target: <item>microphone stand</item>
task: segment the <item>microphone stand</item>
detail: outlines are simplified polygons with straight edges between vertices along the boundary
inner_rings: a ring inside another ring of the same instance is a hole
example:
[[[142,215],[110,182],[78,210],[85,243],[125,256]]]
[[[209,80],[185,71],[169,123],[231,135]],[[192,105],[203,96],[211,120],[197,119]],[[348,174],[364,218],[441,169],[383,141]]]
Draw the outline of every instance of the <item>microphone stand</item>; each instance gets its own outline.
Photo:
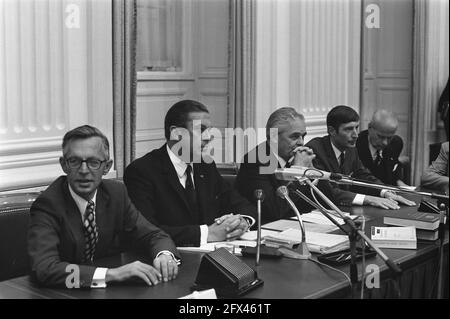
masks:
[[[260,257],[261,243],[261,203],[264,199],[264,193],[262,189],[256,189],[255,192],[255,197],[257,200],[257,228],[257,246],[256,257],[255,266],[259,266]]]
[[[278,195],[286,200],[296,215],[300,225],[300,229],[302,233],[302,240],[298,248],[299,253],[298,251],[297,253],[296,251],[295,258],[302,259],[308,259],[312,256],[308,248],[306,241],[306,234],[303,222],[300,214],[296,206],[293,202],[289,196],[289,192],[286,186],[281,186],[278,190]],[[285,250],[281,248],[282,249],[278,249],[283,252]],[[282,189],[281,191],[279,190]]]
[[[334,210],[345,222],[350,228],[349,239],[350,243],[351,255],[351,263],[350,272],[352,284],[357,282],[356,253],[356,241],[359,235],[373,250],[375,250],[380,257],[385,263],[394,273],[394,277],[398,278],[402,271],[399,266],[392,261],[383,251],[373,244],[373,243],[365,234],[355,223],[352,219],[347,216],[324,194],[307,178],[295,177],[301,183],[306,183],[312,189],[324,200],[326,204]],[[397,291],[400,293],[400,290]]]
[[[343,177],[342,179],[333,181],[339,184],[348,184],[352,185],[378,189],[384,189],[391,190],[396,192],[409,193],[430,197],[438,200],[439,211],[440,217],[440,221],[438,233],[439,241],[439,262],[437,298],[442,299],[443,297],[443,286],[442,288],[444,277],[444,250],[443,248],[445,236],[445,228],[446,218],[448,218],[449,196],[440,194],[412,190],[395,187],[387,185],[383,185],[368,183],[363,181],[357,180],[352,179],[347,177]]]
[[[440,221],[438,233],[439,241],[439,260],[438,281],[437,294],[437,298],[444,299],[443,285],[444,277],[444,249],[445,229],[445,225],[448,212],[448,203],[439,203],[440,217]]]
[[[343,232],[348,235],[348,231],[343,228],[335,219],[331,217],[331,215],[328,211],[318,204],[313,201],[300,191],[298,189],[294,189],[294,192],[301,198],[310,205],[317,209],[318,210],[328,219]],[[300,185],[302,183],[298,181],[297,181]]]
[[[385,185],[369,183],[364,181],[354,179],[346,177],[342,177],[341,179],[335,180],[329,180],[332,182],[339,184],[358,186],[370,188],[390,190],[395,192],[408,193],[425,196],[440,200],[448,205],[449,203],[449,196],[440,194],[418,191],[407,189],[402,188],[389,185]]]
[[[307,196],[297,189],[295,189],[295,193],[306,202],[317,209],[343,232],[348,235],[350,243],[351,260],[350,263],[350,279],[352,287],[353,288],[351,292],[353,297],[355,294],[354,290],[358,281],[358,274],[356,262],[356,245],[357,237],[353,231],[349,232],[342,227],[335,219],[331,217],[328,211],[307,197]]]

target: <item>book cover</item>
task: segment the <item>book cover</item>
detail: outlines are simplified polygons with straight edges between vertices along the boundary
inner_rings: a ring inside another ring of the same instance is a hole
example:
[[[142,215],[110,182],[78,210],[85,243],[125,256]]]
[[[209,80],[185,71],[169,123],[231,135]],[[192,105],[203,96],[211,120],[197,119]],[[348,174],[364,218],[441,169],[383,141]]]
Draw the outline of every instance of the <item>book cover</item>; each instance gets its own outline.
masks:
[[[377,247],[382,248],[410,249],[416,249],[417,245],[416,230],[414,226],[400,227],[381,227],[371,226],[371,238],[373,242]]]
[[[431,241],[437,240],[439,238],[439,234],[438,230],[426,230],[416,229],[416,236],[418,240],[422,240]]]
[[[415,212],[387,211],[384,216],[384,224],[388,225],[403,226],[414,226],[419,229],[430,230],[434,230],[438,228],[440,220],[439,215],[431,213],[419,212]]]

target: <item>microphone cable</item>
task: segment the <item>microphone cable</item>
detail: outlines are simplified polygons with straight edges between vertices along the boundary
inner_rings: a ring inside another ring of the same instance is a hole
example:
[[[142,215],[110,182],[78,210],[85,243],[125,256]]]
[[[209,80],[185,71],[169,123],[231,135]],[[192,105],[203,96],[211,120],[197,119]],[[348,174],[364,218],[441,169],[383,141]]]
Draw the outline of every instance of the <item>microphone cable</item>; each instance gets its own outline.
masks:
[[[314,259],[311,257],[309,258],[307,258],[311,261],[318,264],[319,265],[324,266],[332,270],[341,274],[345,277],[349,284],[350,288],[351,292],[352,290],[353,292],[352,285],[351,281],[348,275],[344,272],[338,269],[326,264]]]
[[[363,238],[360,239],[361,243],[361,249],[362,259],[361,270],[362,274],[361,283],[361,294],[360,299],[364,299],[364,289],[365,285],[366,273],[365,268],[366,270],[365,261],[365,248],[366,244]],[[366,220],[364,215],[361,215],[362,219],[362,223],[361,227],[363,232],[365,232],[365,224]]]

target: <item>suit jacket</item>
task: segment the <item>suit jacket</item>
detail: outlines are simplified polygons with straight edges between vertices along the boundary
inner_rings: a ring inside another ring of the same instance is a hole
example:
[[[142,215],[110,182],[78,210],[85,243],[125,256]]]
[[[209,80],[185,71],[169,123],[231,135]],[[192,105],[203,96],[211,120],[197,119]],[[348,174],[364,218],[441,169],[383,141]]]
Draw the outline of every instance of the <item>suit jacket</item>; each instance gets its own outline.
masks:
[[[90,265],[81,265],[84,254],[85,240],[81,214],[70,193],[66,176],[61,176],[48,187],[36,200],[32,205],[30,211],[30,221],[28,235],[28,252],[30,257],[33,275],[42,284],[52,286],[63,286],[67,277],[66,267],[70,264],[80,264],[80,287],[90,287],[96,266]],[[94,259],[116,254],[126,248],[140,248],[150,257],[154,258],[159,251],[168,250],[177,255],[177,250],[169,236],[161,230],[150,223],[138,212],[129,199],[124,184],[111,180],[103,180],[97,190],[95,214],[98,227],[99,236]]]
[[[427,188],[444,192],[444,191],[448,191],[449,183],[449,160],[448,162],[449,154],[449,142],[444,142],[446,143],[442,143],[440,152],[437,158],[425,171],[422,176],[421,181],[421,185]]]
[[[382,159],[379,165],[374,162],[369,148],[368,133],[368,129],[360,133],[357,140],[356,145],[359,157],[364,166],[376,177],[382,181],[383,183],[396,186],[397,180],[401,179],[401,165],[398,159],[403,147],[403,142],[400,136],[394,135],[387,147],[382,151]]]
[[[255,208],[223,179],[219,173],[214,162],[210,163],[194,163],[194,183],[197,194],[198,212],[193,211],[188,203],[184,189],[180,182],[175,169],[169,157],[165,144],[161,148],[154,150],[131,163],[125,170],[124,179],[131,200],[147,219],[164,229],[174,240],[177,246],[200,246],[200,225],[205,224],[209,225],[214,223],[214,219],[228,213],[236,213],[256,216]]]
[[[264,193],[264,199],[261,206],[261,218],[263,224],[280,219],[287,219],[295,214],[285,199],[280,198],[276,193],[278,187],[288,184],[287,182],[279,180],[276,177],[273,170],[269,168],[270,163],[277,163],[274,168],[280,168],[279,162],[266,142],[264,142],[246,154],[240,167],[235,186],[242,196],[246,197],[250,201],[256,203],[256,199],[254,195],[255,189],[262,189]],[[296,205],[300,213],[310,212],[314,208],[294,193],[290,193],[290,196]],[[310,197],[309,187],[305,186],[300,189],[300,191]],[[263,155],[267,156],[263,159],[258,155],[265,149],[261,146],[265,146],[266,153]],[[259,171],[263,167],[272,172],[265,174]],[[318,186],[324,191],[321,184],[326,185],[321,181]],[[328,188],[327,196],[330,196],[331,188]]]
[[[328,134],[327,136],[314,138],[305,145],[314,150],[316,157],[313,161],[314,167],[323,170],[335,173],[350,175],[354,178],[378,184],[384,184],[369,172],[360,161],[357,150],[356,148],[348,148],[345,152],[345,159],[342,171],[341,170],[335,154],[331,144],[330,136]],[[380,190],[361,187],[349,187],[346,185],[335,185],[333,188],[333,195],[338,205],[351,206],[356,193],[361,193],[376,196],[380,196]]]

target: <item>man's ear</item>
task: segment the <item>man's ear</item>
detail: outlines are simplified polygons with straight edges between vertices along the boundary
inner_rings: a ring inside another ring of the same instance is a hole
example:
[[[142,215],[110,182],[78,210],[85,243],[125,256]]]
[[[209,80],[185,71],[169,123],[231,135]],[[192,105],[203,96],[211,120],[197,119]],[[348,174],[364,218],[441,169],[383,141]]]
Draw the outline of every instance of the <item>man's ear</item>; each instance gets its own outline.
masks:
[[[181,135],[177,126],[172,125],[169,129],[170,134],[170,138],[169,139],[173,141],[179,141],[181,139]]]
[[[327,126],[327,130],[329,135],[332,136],[336,136],[337,134],[337,133],[334,127],[330,126]]]
[[[60,157],[59,160],[59,162],[63,171],[65,172],[63,173],[69,174],[70,172],[69,167],[68,169],[66,161],[64,157]]]
[[[109,174],[108,173],[112,166],[113,162],[113,160],[111,159],[107,161],[105,167],[103,169],[103,175]]]

